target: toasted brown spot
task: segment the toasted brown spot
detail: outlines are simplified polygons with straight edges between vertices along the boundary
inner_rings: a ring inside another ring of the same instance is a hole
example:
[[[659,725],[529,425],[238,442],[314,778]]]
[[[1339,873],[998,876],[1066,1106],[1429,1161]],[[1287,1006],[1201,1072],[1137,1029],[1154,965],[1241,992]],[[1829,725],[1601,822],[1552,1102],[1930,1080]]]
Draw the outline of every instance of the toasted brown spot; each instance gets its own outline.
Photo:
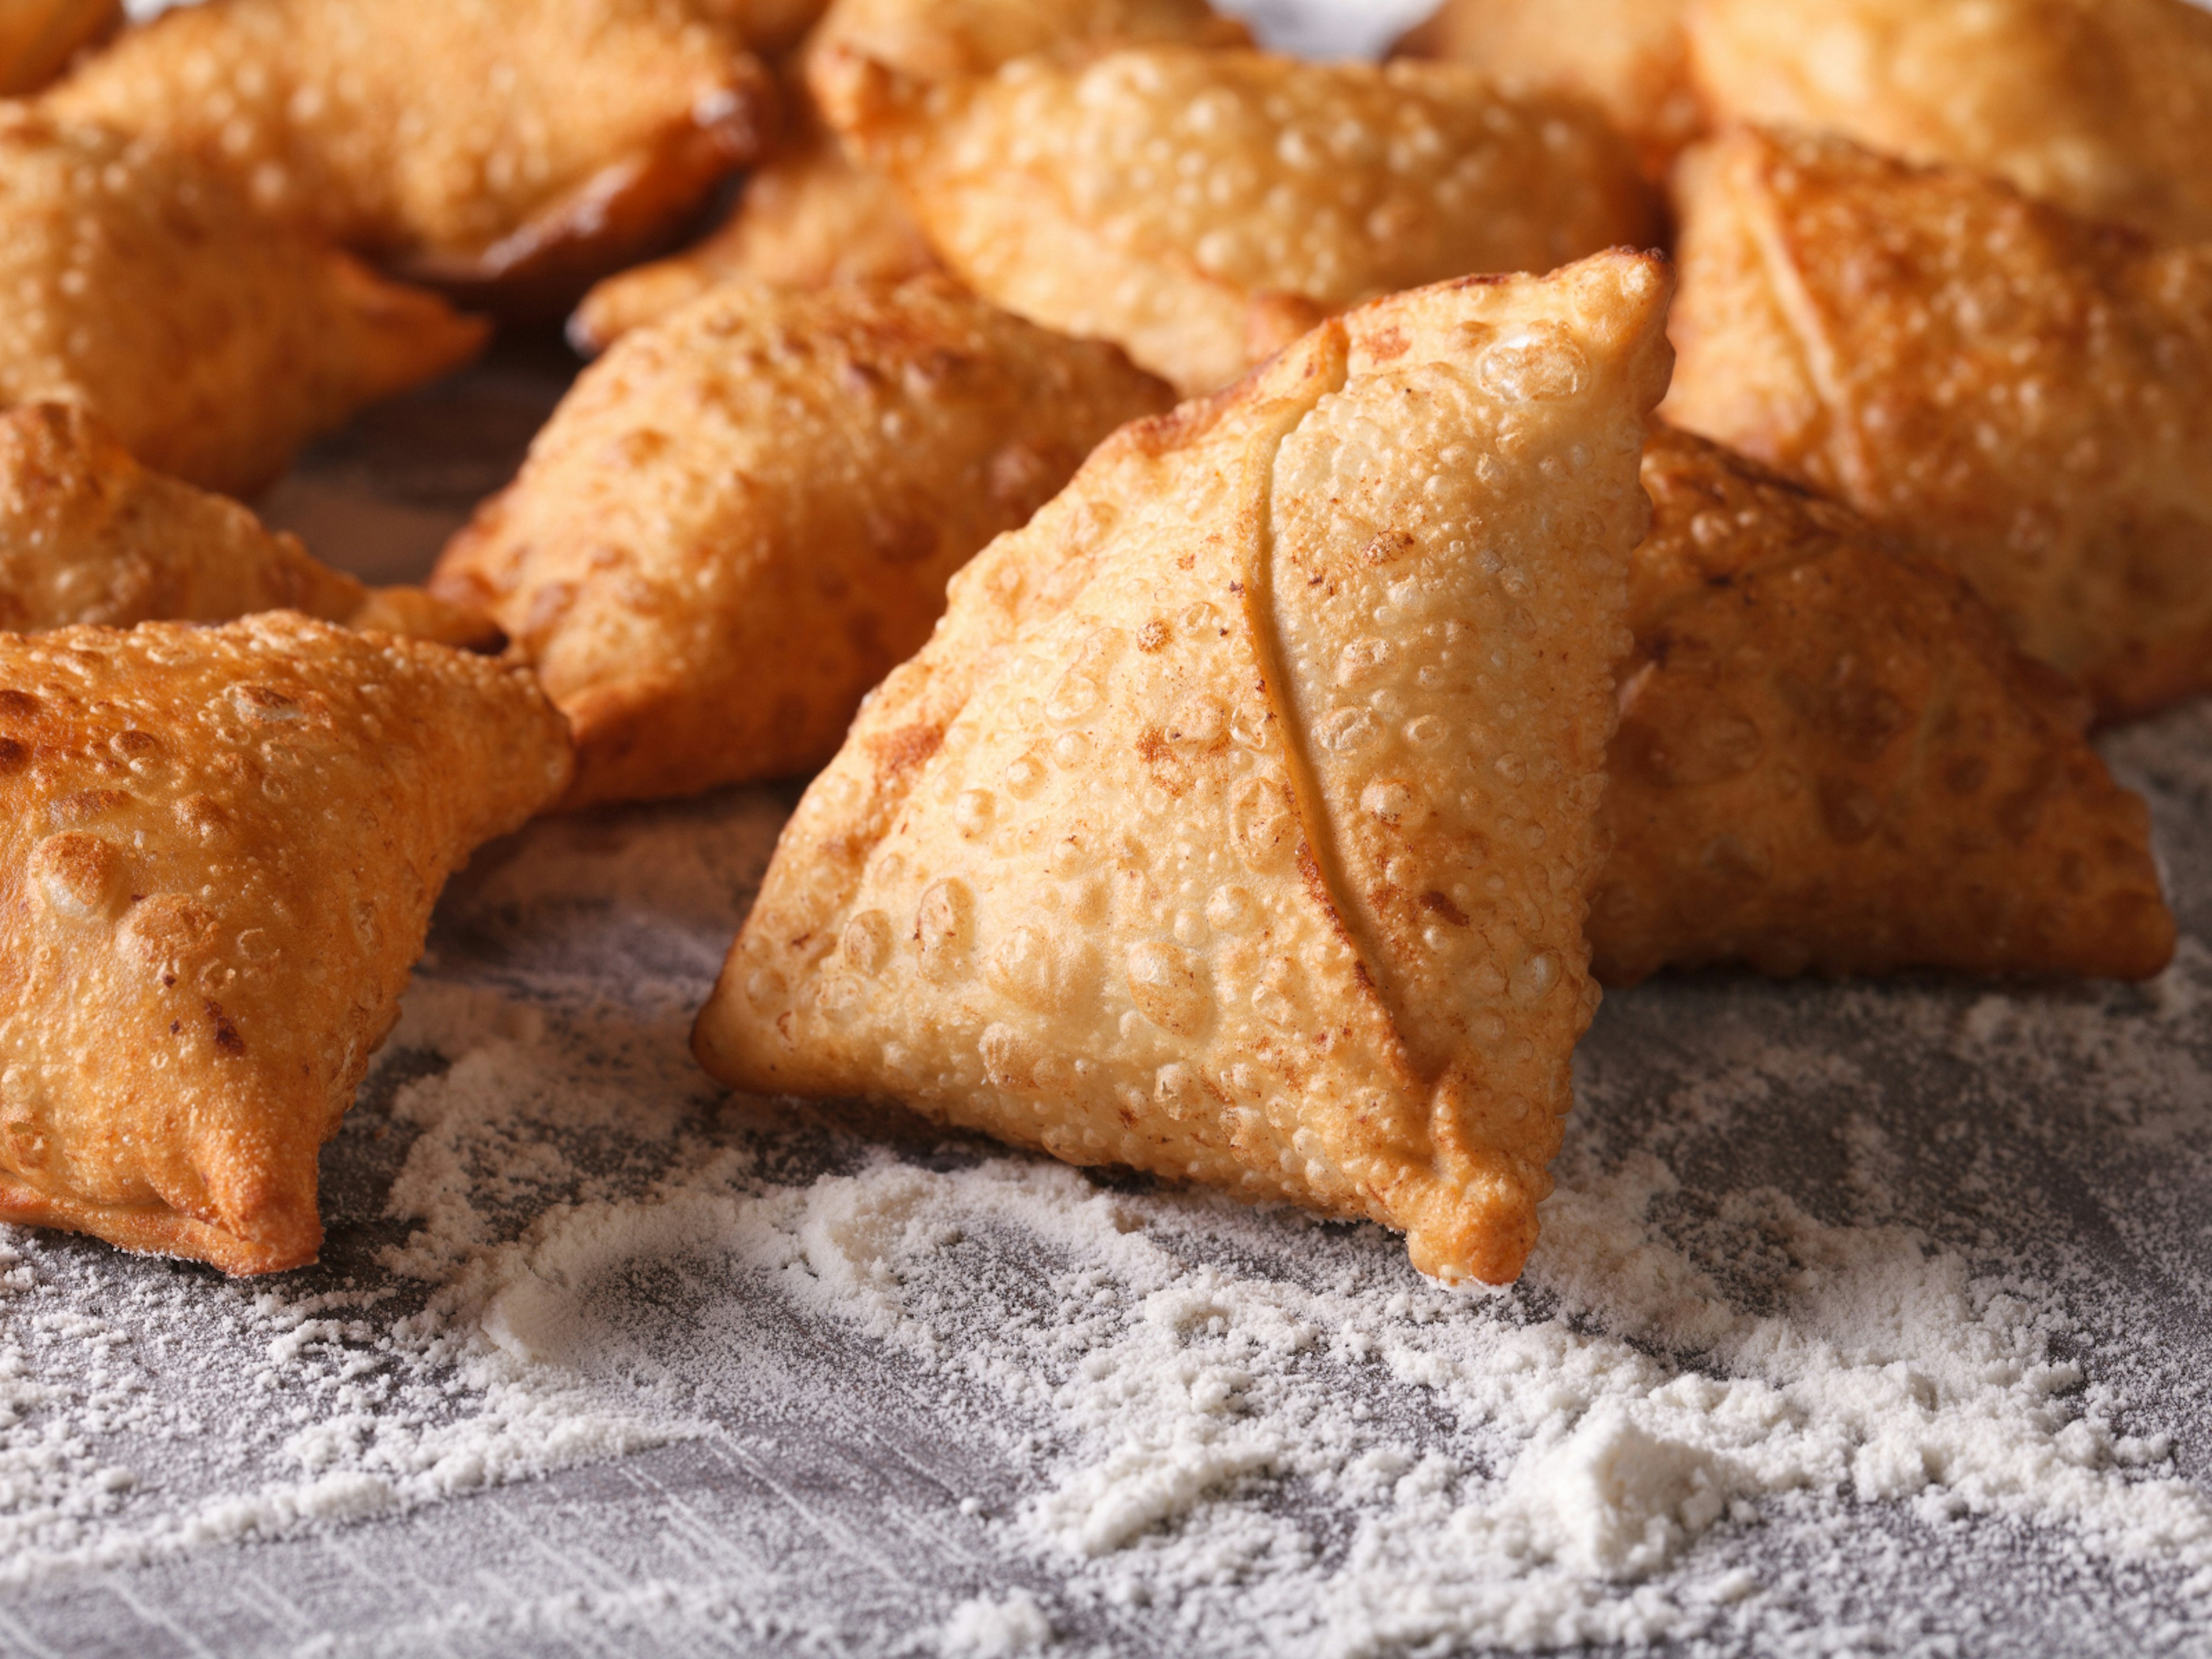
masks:
[[[1423,908],[1440,916],[1452,926],[1464,927],[1469,923],[1468,915],[1446,895],[1440,890],[1431,890],[1422,894],[1419,902]]]
[[[892,777],[927,763],[942,745],[944,734],[942,727],[924,723],[917,723],[868,740],[868,746],[880,773]]]
[[[33,718],[40,713],[42,706],[39,697],[16,689],[0,690],[0,718],[27,720]]]
[[[209,999],[205,1003],[205,1009],[213,1027],[214,1040],[218,1049],[230,1054],[243,1054],[245,1044],[235,1026],[218,1003]]]

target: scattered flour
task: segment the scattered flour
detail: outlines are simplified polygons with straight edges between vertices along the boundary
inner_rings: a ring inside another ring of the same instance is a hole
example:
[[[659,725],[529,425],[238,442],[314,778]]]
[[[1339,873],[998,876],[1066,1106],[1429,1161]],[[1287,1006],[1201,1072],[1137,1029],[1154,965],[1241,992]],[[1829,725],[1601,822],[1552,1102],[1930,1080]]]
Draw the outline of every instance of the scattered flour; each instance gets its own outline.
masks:
[[[781,798],[739,794],[709,805],[545,825],[483,860],[454,890],[400,1028],[327,1164],[332,1242],[323,1268],[254,1285],[28,1231],[0,1236],[0,1607],[63,1609],[88,1571],[187,1573],[220,1624],[224,1567],[246,1540],[428,1536],[546,1478],[664,1454],[726,1460],[852,1558],[886,1562],[903,1621],[841,1625],[837,1580],[773,1589],[724,1542],[680,1572],[471,1598],[301,1650],[405,1652],[464,1631],[503,1651],[578,1635],[648,1652],[684,1631],[740,1629],[823,1650],[986,1655],[1134,1649],[1348,1656],[1660,1643],[1689,1652],[2004,1651],[1984,1605],[1947,1626],[1942,1598],[2026,1558],[2131,1650],[2212,1651],[2212,1530],[2201,1217],[2212,1190],[2212,955],[2193,937],[2168,978],[2148,991],[1684,982],[1613,1000],[1586,1049],[1578,1115],[1531,1271],[1512,1291],[1447,1291],[1412,1274],[1394,1237],[955,1143],[855,1133],[716,1097],[685,1054],[686,1023],[781,823]],[[878,1442],[926,1449],[947,1474],[921,1513],[821,1496],[820,1457]],[[2185,717],[2142,748],[2168,815],[2191,818],[2211,722]]]

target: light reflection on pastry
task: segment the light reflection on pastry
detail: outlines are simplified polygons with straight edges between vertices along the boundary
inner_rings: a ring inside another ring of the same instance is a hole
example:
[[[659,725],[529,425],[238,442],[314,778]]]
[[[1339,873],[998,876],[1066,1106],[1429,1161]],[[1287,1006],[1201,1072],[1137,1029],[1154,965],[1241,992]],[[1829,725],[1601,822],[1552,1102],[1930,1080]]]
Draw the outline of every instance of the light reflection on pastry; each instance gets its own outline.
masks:
[[[121,0],[0,0],[0,96],[20,96],[36,90],[60,73],[72,55],[97,41],[123,22],[124,9]]]
[[[267,1273],[312,1261],[319,1248],[317,1149],[335,1132],[397,1010],[441,884],[480,842],[515,828],[563,788],[569,761],[562,723],[526,672],[481,658],[278,613],[216,627],[159,623],[0,638],[0,1219],[88,1231],[127,1249],[198,1258],[232,1273]]]
[[[1114,52],[1078,66],[1024,58],[988,77],[925,86],[860,53],[831,49],[817,58],[813,83],[826,115],[862,160],[892,174],[948,267],[987,298],[1060,331],[1114,340],[1188,393],[1222,386],[1323,316],[1384,293],[1468,272],[1544,270],[1612,245],[1645,243],[1654,233],[1653,207],[1627,145],[1580,103],[1509,100],[1473,71],[1449,64],[1314,64],[1253,52],[1162,46]]]
[[[1435,14],[1403,36],[1394,51],[1399,55],[1463,63],[1510,93],[1577,97],[1591,103],[1633,141],[1655,175],[1704,129],[1704,109],[1691,79],[1685,19],[1691,0],[1446,0]]]
[[[585,374],[537,441],[520,477],[448,548],[432,580],[434,592],[495,617],[574,722],[580,757],[572,805],[677,795],[813,769],[834,754],[860,700],[890,667],[924,642],[944,606],[945,580],[998,532],[1019,526],[1070,477],[1095,444],[1127,420],[1167,406],[1168,391],[1107,345],[1054,337],[984,304],[939,277],[890,289],[844,286],[807,295],[726,286],[659,324],[629,334]]]
[[[433,295],[383,280],[352,259],[261,217],[223,173],[96,128],[55,122],[19,106],[0,106],[0,404],[53,399],[91,406],[145,465],[236,496],[250,495],[281,473],[296,447],[370,403],[459,367],[480,349],[486,330]]]
[[[1689,10],[1693,74],[1717,119],[1830,131],[1909,161],[1950,163],[2003,176],[2025,191],[2089,216],[2127,222],[2167,241],[2212,240],[2212,17],[2187,0],[1698,0]]]
[[[97,417],[82,408],[48,403],[0,410],[0,630],[30,633],[78,623],[125,626],[149,620],[222,621],[279,609],[458,646],[495,642],[498,630],[486,619],[413,589],[369,590],[351,576],[315,562],[294,536],[270,532],[243,505],[149,471],[135,461]]]
[[[787,88],[788,147],[749,178],[735,211],[715,233],[684,252],[609,277],[586,297],[569,329],[580,350],[599,351],[630,328],[664,315],[721,281],[744,280],[800,289],[851,281],[894,283],[938,269],[937,256],[895,186],[879,173],[854,161],[814,115],[811,94],[795,83]],[[792,79],[802,79],[804,62],[837,47],[861,51],[918,82],[987,74],[1015,58],[1049,52],[1068,56],[1097,52],[1108,44],[1171,40],[1216,46],[1249,45],[1249,32],[1199,0],[838,0],[810,39]]]
[[[1528,1251],[1570,1095],[1569,1058],[1595,1005],[1583,937],[1622,626],[1624,562],[1649,521],[1636,471],[1646,414],[1665,386],[1667,273],[1657,258],[1610,253],[1547,278],[1474,279],[1393,297],[1325,324],[1237,388],[1117,434],[1051,506],[961,572],[937,635],[882,686],[798,810],[694,1037],[701,1062],[726,1083],[769,1094],[884,1098],[1082,1164],[1118,1163],[1406,1230],[1415,1265],[1447,1279],[1511,1279]]]
[[[1681,358],[1668,405],[1668,418],[1815,484],[1954,568],[2003,617],[2022,648],[2082,683],[2108,718],[2146,711],[2212,685],[2212,245],[2157,252],[2134,237],[2028,200],[2001,182],[1956,168],[1917,169],[1842,142],[1745,130],[1688,154],[1678,176],[1682,286],[1672,327]]]
[[[1812,495],[1717,447],[1662,428],[1646,451],[1642,477],[1656,507],[1653,532],[1631,563],[1630,616],[1638,650],[1626,668],[1604,815],[1613,844],[1590,919],[1595,970],[1607,984],[1628,984],[1661,968],[1743,960],[1769,972],[1880,973],[1911,967],[2148,979],[2165,969],[2176,945],[2141,799],[2118,787],[2081,735],[2088,707],[2058,676],[2015,653],[1996,617],[1951,573],[1908,555],[1850,509]]]
[[[590,280],[647,252],[697,207],[719,179],[757,155],[773,131],[775,95],[767,71],[712,8],[656,0],[577,0],[520,4],[487,0],[205,0],[131,31],[46,96],[53,111],[140,135],[236,170],[263,210],[421,278],[522,310],[569,299]]]

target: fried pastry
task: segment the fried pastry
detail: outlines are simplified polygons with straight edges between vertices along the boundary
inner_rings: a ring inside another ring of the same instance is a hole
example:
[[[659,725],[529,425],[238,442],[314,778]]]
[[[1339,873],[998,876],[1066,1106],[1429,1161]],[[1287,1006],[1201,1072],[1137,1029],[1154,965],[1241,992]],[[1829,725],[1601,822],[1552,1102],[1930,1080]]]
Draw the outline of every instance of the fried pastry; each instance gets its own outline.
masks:
[[[569,760],[562,722],[526,672],[478,657],[276,613],[216,627],[151,623],[127,631],[79,627],[29,638],[0,635],[0,1219],[88,1231],[127,1249],[201,1259],[234,1273],[273,1272],[313,1261],[319,1246],[316,1152],[336,1128],[392,1023],[441,884],[480,842],[515,828],[564,787]]]
[[[0,96],[19,96],[36,90],[58,74],[74,54],[113,30],[124,20],[122,0],[0,0]]]
[[[50,107],[67,117],[100,122],[236,169],[263,210],[422,279],[520,310],[568,301],[591,279],[638,257],[683,223],[720,178],[756,156],[774,129],[774,87],[728,22],[678,0],[210,0],[134,29],[46,95]]]
[[[1689,11],[1693,75],[1717,118],[1832,132],[1909,161],[1949,163],[2002,175],[2028,193],[2091,217],[2118,220],[2175,243],[2212,239],[2212,17],[2186,0],[1697,0]]]
[[[148,620],[222,621],[276,609],[459,645],[490,643],[498,632],[487,620],[416,590],[370,591],[356,579],[313,560],[295,536],[269,532],[246,507],[142,468],[94,414],[70,404],[40,404],[0,411],[0,631],[28,634],[80,623],[125,626]]]
[[[602,349],[628,329],[666,314],[720,282],[741,279],[804,290],[841,282],[896,283],[939,268],[937,256],[895,186],[881,173],[855,162],[814,117],[811,95],[794,88],[787,100],[798,106],[789,149],[749,177],[736,210],[716,233],[685,252],[607,278],[587,296],[570,324],[571,339],[586,353]],[[808,57],[840,48],[860,49],[914,80],[927,82],[988,74],[1013,58],[1043,52],[1093,52],[1108,42],[1182,40],[1204,45],[1249,45],[1249,33],[1198,0],[838,0],[809,41]]]
[[[495,617],[573,721],[580,755],[572,805],[668,796],[813,769],[833,755],[862,696],[930,635],[951,574],[997,532],[1019,526],[1071,477],[1094,445],[1126,420],[1166,407],[1170,394],[1108,345],[1060,338],[1004,314],[937,277],[890,290],[851,287],[800,295],[738,286],[714,290],[664,323],[633,332],[585,374],[536,441],[520,477],[451,544],[432,579],[434,592]]]
[[[1577,103],[1505,99],[1466,68],[1439,64],[1312,64],[1254,52],[1158,46],[1115,52],[1079,65],[1025,58],[988,76],[927,87],[862,54],[832,49],[817,58],[814,83],[827,115],[862,160],[894,177],[948,267],[987,298],[1061,332],[1111,339],[1188,394],[1223,386],[1322,317],[1380,294],[1462,273],[1547,269],[1611,245],[1649,240],[1653,208],[1628,147],[1595,112]]]
[[[1649,520],[1635,472],[1646,413],[1664,388],[1667,271],[1656,258],[1612,253],[1546,278],[1468,279],[1383,300],[1328,322],[1235,389],[1117,434],[1054,502],[959,574],[937,635],[876,693],[792,820],[693,1041],[710,1073],[761,1093],[883,1098],[1081,1164],[1121,1164],[1405,1230],[1416,1266],[1446,1279],[1512,1279],[1528,1253],[1571,1094],[1570,1055],[1594,1008],[1583,921],[1602,852],[1596,830],[1628,556]]]
[[[2023,649],[2084,684],[2106,717],[2143,712],[2212,684],[2212,246],[2157,252],[2136,238],[2028,200],[2002,182],[1954,168],[1917,169],[1835,140],[1743,131],[1687,155],[1680,175],[1681,288],[1673,327],[1680,360],[1668,406],[1669,418],[1833,494],[1956,569],[2003,617]]]
[[[1638,647],[1621,678],[1621,714],[1603,812],[1613,846],[1591,912],[1594,969],[1606,984],[1629,984],[1664,966],[1742,961],[1771,973],[1876,974],[1909,967],[2151,978],[2170,962],[2177,938],[2150,848],[2148,808],[2115,782],[2082,736],[2088,705],[2058,675],[2015,653],[1996,617],[1952,573],[1909,555],[1858,516],[1705,441],[1662,428],[1646,449],[1642,476],[1655,507],[1653,530],[1630,566],[1630,619]]]
[[[1691,80],[1685,18],[1691,0],[1448,0],[1437,12],[1403,37],[1394,50],[1397,55],[1464,63],[1516,95],[1554,94],[1583,99],[1634,140],[1654,175],[1703,130],[1705,112]]]
[[[735,212],[715,233],[683,253],[617,274],[595,286],[570,319],[568,337],[580,352],[595,354],[632,329],[668,315],[714,287],[737,281],[802,291],[847,282],[892,284],[938,269],[937,258],[895,188],[884,176],[850,161],[834,137],[817,129],[748,178]]]
[[[480,349],[485,330],[434,295],[382,280],[349,258],[262,219],[226,176],[185,159],[93,127],[54,122],[15,106],[0,109],[0,404],[56,399],[96,410],[142,463],[234,496],[251,495],[281,473],[295,447],[368,404],[456,368]]]

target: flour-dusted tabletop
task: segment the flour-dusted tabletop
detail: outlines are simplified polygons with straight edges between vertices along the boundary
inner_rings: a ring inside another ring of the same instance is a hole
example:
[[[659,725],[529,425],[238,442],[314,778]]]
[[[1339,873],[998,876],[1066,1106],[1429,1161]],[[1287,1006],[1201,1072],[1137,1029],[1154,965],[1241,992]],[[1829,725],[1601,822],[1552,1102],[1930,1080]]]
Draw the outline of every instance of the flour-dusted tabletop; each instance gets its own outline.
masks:
[[[2212,709],[2200,705],[2106,741],[2115,769],[2148,795],[2185,939],[2175,969],[2148,988],[1917,981],[1837,986],[1697,975],[1609,997],[1581,1057],[1579,1099],[1536,1258],[1514,1291],[1445,1292],[1413,1274],[1395,1237],[1021,1157],[901,1124],[725,1099],[690,1064],[684,1038],[797,793],[779,788],[543,823],[483,854],[448,894],[400,1027],[323,1164],[329,1246],[319,1267],[252,1284],[68,1237],[0,1229],[0,1652],[19,1655],[1381,1653],[1590,1644],[1700,1654],[2212,1652]],[[263,505],[325,556],[386,580],[419,573],[474,502],[501,483],[575,367],[556,343],[519,341],[456,382],[376,411],[313,454]],[[1349,5],[1360,39],[1301,37],[1310,49],[1369,49],[1403,20]]]

